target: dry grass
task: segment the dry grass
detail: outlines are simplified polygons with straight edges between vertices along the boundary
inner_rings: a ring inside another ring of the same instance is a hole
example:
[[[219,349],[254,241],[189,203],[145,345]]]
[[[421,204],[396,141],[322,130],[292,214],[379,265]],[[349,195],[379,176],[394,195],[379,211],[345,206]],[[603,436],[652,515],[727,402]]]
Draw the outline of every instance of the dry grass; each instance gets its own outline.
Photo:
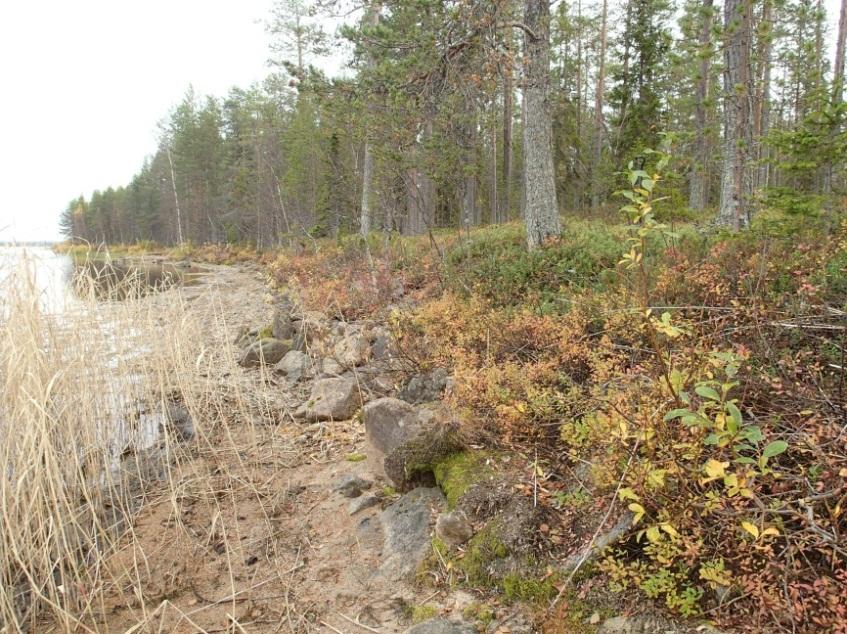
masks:
[[[172,557],[206,548],[223,554],[224,568],[216,587],[230,589],[211,598],[212,604],[228,608],[225,630],[244,631],[233,608],[252,586],[236,580],[239,563],[229,555],[243,548],[244,537],[225,515],[240,502],[250,501],[249,526],[254,540],[273,535],[274,507],[285,494],[248,475],[257,463],[284,463],[292,448],[259,423],[278,415],[261,390],[250,390],[227,378],[239,372],[226,338],[229,330],[211,294],[203,298],[204,312],[189,309],[177,290],[152,299],[116,288],[116,294],[130,299],[103,301],[93,279],[81,279],[81,298],[58,316],[42,311],[31,263],[15,271],[0,271],[0,466],[0,632],[33,631],[118,631],[142,631],[206,631],[187,611],[174,606],[159,568],[164,554]],[[169,528],[158,553],[151,553],[150,534],[138,532],[139,518],[154,515]],[[184,441],[170,419],[179,418],[180,410],[189,413],[195,426],[192,440]],[[202,504],[205,521],[191,521],[191,509]],[[274,581],[285,582],[283,567]]]

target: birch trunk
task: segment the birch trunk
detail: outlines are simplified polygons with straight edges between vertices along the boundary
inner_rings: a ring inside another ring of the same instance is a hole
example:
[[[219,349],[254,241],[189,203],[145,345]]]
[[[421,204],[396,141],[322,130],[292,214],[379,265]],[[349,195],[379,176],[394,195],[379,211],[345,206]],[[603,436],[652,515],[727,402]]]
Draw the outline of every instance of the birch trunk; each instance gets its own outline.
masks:
[[[550,39],[549,31],[550,13],[549,0],[524,0],[524,22],[529,32],[524,34],[525,59],[524,100],[526,107],[526,116],[523,133],[525,218],[528,248],[533,249],[538,247],[548,238],[560,235],[561,231],[555,187],[552,139],[552,123],[548,100]]]

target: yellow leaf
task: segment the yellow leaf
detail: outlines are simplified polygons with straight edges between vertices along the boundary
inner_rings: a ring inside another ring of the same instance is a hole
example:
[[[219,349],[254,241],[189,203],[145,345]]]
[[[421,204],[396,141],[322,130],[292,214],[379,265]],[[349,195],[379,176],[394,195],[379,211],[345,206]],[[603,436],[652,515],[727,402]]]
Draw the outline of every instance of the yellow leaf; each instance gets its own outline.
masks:
[[[742,521],[741,526],[744,530],[751,534],[757,540],[759,536],[759,530],[756,525],[751,523],[747,521]]]
[[[674,538],[678,538],[680,534],[676,530],[671,524],[667,523],[660,524],[660,526],[663,531],[669,535]]]
[[[628,505],[629,510],[633,512],[635,515],[633,519],[633,525],[636,525],[646,513],[645,509],[641,505],[637,503],[632,503]]]
[[[768,527],[761,532],[761,537],[764,537],[768,535],[778,536],[780,534],[779,530],[774,527]]]
[[[659,528],[656,526],[652,526],[646,530],[646,535],[648,539],[652,543],[657,543],[661,541],[661,534]]]
[[[704,466],[704,471],[708,477],[700,481],[704,484],[714,480],[725,477],[725,469],[729,466],[730,462],[720,462],[713,459],[709,459]]]

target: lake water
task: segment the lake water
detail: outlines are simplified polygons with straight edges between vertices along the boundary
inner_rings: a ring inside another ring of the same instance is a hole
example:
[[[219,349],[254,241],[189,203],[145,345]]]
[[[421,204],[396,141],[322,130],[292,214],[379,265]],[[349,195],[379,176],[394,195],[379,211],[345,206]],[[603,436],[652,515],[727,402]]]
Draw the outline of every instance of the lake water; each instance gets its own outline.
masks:
[[[12,275],[21,274],[37,290],[43,311],[53,314],[65,311],[69,304],[76,301],[69,289],[74,270],[74,264],[69,256],[56,253],[48,247],[16,247],[0,247],[0,307],[3,303],[4,293],[8,292],[8,282]],[[25,266],[26,273],[22,273]]]
[[[80,390],[89,394],[96,393],[98,411],[101,423],[110,430],[104,433],[110,452],[117,458],[127,445],[144,450],[157,442],[164,419],[160,405],[147,402],[145,395],[150,393],[150,378],[134,364],[150,351],[136,321],[139,305],[132,302],[114,302],[130,295],[139,296],[158,289],[191,282],[198,270],[187,265],[179,266],[154,260],[148,262],[100,259],[77,262],[69,255],[56,253],[48,247],[0,247],[0,335],[9,318],[15,320],[13,303],[19,310],[37,297],[40,311],[53,334],[44,341],[60,341],[70,358],[85,359],[85,366],[76,368],[75,379],[81,384],[99,382],[99,388]],[[16,295],[26,303],[14,302]]]

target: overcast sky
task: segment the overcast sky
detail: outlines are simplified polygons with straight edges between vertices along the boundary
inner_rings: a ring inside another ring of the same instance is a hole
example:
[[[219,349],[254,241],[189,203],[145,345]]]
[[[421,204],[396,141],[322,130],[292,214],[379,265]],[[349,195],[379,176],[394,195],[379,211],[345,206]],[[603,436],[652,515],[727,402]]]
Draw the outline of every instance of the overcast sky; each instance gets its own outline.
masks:
[[[124,184],[138,170],[144,157],[154,151],[156,124],[183,95],[190,82],[199,93],[225,94],[232,85],[245,86],[266,76],[268,49],[262,21],[269,15],[272,0],[78,0],[72,1],[0,0],[0,238],[21,240],[58,239],[57,217],[70,199],[82,193],[88,197],[93,189]]]
[[[0,240],[46,240],[59,238],[57,218],[72,197],[128,182],[146,156],[154,152],[156,124],[180,98],[191,83],[199,94],[224,95],[232,85],[246,86],[266,76],[267,42],[262,22],[269,15],[273,0],[0,0],[0,203]],[[832,29],[840,0],[826,0]]]

